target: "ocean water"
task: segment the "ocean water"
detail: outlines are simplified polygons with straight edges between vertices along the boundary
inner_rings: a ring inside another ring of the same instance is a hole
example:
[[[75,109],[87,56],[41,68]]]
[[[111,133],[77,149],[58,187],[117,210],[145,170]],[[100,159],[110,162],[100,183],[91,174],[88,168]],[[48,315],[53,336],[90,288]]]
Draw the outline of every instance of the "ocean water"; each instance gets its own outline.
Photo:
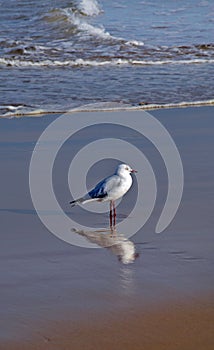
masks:
[[[36,1],[18,0],[0,1],[0,20],[1,24],[0,41],[0,115],[13,115],[46,112],[66,111],[73,108],[85,106],[97,106],[103,108],[126,106],[153,105],[213,103],[214,81],[213,77],[214,57],[214,0],[151,0],[146,1],[138,0],[77,0],[73,1],[63,0],[44,0]]]

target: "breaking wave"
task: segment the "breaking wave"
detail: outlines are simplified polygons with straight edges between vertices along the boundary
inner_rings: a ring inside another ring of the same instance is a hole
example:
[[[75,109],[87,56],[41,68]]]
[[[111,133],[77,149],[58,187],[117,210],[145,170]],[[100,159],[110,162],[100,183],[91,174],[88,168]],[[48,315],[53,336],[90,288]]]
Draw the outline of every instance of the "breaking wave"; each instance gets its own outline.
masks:
[[[57,21],[62,18],[70,24],[71,28],[73,28],[75,32],[81,34],[81,39],[86,40],[91,37],[92,38],[96,38],[102,40],[109,40],[118,43],[122,43],[126,45],[138,46],[142,46],[145,44],[141,41],[135,40],[129,40],[119,37],[117,37],[111,34],[101,25],[97,26],[98,25],[93,25],[91,21],[91,17],[95,17],[99,15],[99,14],[103,12],[100,6],[96,0],[83,0],[75,7],[71,7],[62,9],[62,8],[55,9],[51,11],[48,15],[49,20],[55,20]]]

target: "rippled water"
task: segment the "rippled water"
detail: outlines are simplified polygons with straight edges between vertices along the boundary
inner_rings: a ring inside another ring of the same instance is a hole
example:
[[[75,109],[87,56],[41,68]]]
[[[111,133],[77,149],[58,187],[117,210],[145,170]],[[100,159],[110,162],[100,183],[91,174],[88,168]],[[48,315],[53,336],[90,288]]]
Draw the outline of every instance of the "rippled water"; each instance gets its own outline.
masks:
[[[213,30],[214,1],[193,0],[173,2],[169,0],[160,1],[122,0],[113,1],[79,0],[74,1],[62,0],[43,0],[39,2],[22,0],[0,1],[1,10],[0,17],[1,23],[0,46],[0,64],[1,114],[11,113],[34,112],[41,110],[50,111],[64,111],[70,108],[87,104],[102,102],[127,103],[132,105],[147,104],[164,104],[213,100],[213,75],[214,53]]]

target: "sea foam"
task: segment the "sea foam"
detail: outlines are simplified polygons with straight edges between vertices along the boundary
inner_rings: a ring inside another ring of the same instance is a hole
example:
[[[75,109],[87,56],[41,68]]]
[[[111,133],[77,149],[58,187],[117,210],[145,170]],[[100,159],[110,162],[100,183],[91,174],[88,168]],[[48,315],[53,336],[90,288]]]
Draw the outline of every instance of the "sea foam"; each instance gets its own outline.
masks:
[[[183,59],[177,60],[144,60],[122,59],[118,58],[118,59],[113,58],[113,59],[90,59],[81,59],[58,61],[60,60],[43,60],[35,61],[20,59],[0,58],[0,65],[4,66],[13,67],[22,67],[43,68],[47,67],[50,68],[69,67],[67,66],[73,67],[77,67],[86,66],[90,67],[107,66],[148,66],[171,65],[180,65],[203,64],[214,64],[214,59],[187,59],[181,60]]]

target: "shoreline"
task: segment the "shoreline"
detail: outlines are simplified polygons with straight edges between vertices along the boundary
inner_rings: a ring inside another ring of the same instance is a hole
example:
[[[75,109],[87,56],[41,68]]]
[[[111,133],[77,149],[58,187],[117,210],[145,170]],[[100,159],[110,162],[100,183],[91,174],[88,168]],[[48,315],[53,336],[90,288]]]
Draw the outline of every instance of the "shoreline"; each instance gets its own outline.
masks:
[[[85,112],[104,112],[137,111],[144,111],[166,109],[191,108],[189,107],[209,107],[214,106],[214,99],[210,100],[202,101],[194,101],[190,102],[186,101],[175,103],[159,104],[143,102],[139,102],[139,104],[135,106],[129,105],[126,106],[125,104],[117,107],[105,107],[105,102],[102,107],[96,107],[96,103],[91,104],[73,108],[68,110],[64,110],[52,111],[54,110],[47,111],[40,109],[31,111],[29,110],[25,111],[9,112],[0,116],[0,119],[10,119],[24,117],[41,117],[47,115],[51,115],[68,113]],[[5,108],[12,109],[18,108],[11,106],[5,106]],[[108,102],[107,102],[106,104],[112,104]]]

